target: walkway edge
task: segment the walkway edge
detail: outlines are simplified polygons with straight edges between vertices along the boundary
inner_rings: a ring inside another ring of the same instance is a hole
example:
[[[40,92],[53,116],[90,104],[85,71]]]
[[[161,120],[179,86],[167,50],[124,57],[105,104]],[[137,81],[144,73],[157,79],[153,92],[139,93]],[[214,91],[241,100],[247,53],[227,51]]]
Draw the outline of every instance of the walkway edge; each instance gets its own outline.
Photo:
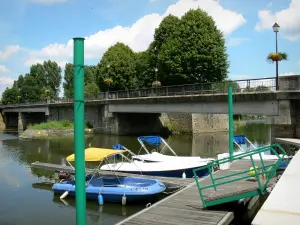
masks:
[[[149,207],[142,210],[130,216],[116,224],[116,225],[120,225],[139,215],[148,210],[158,205],[167,200],[175,195],[178,195],[176,194],[180,193],[196,184],[196,182],[194,183],[192,183],[188,185],[184,188],[173,194],[172,194],[165,198],[155,203]],[[206,178],[206,177],[203,178],[199,180],[202,180]]]

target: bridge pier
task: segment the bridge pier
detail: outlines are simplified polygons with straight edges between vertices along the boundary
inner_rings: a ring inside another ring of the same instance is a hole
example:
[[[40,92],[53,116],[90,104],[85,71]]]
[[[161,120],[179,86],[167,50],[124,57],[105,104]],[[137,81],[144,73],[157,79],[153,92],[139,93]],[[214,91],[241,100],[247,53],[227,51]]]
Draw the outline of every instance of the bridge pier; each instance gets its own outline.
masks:
[[[1,110],[0,112],[0,130],[4,130],[6,127],[4,119],[4,116]]]
[[[24,124],[22,112],[18,112],[18,131],[20,132],[24,131]]]

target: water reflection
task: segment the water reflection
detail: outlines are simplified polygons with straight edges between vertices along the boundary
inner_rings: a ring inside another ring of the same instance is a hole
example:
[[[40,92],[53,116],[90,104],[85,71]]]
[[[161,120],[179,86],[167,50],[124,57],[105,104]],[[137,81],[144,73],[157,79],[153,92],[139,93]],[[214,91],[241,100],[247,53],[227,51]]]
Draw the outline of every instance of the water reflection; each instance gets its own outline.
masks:
[[[33,225],[38,224],[48,225],[53,224],[75,224],[75,199],[67,198],[63,203],[58,197],[54,195],[51,189],[53,182],[53,172],[40,169],[34,169],[30,168],[30,164],[36,161],[54,163],[60,164],[62,159],[74,152],[73,145],[74,141],[73,137],[66,137],[54,138],[46,140],[27,140],[19,139],[16,133],[12,132],[0,134],[0,198],[4,204],[0,204],[0,224],[29,224]],[[217,154],[228,151],[228,133],[210,133],[212,134],[192,135],[177,135],[171,136],[165,139],[178,155],[189,155],[205,157],[216,157]],[[88,224],[114,224],[118,221],[144,208],[146,205],[136,205],[123,207],[117,204],[105,204],[101,210],[96,202],[87,201]],[[101,147],[110,148],[114,144],[120,143],[136,153],[140,150],[140,145],[136,137],[117,136],[109,135],[95,135],[86,137],[86,146]],[[245,134],[255,145],[264,145],[270,143],[270,126],[263,124],[249,124],[235,128],[235,134]],[[154,148],[148,146],[148,150]],[[169,151],[164,153],[171,154]]]

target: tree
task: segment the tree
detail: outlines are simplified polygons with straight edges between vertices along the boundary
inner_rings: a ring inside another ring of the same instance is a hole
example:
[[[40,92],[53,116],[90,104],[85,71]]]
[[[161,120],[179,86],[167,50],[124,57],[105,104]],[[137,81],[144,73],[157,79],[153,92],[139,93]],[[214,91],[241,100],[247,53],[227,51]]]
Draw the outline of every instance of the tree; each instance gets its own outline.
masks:
[[[151,86],[151,85],[154,80],[156,75],[154,69],[158,68],[157,76],[159,81],[164,85],[169,85],[175,82],[168,80],[173,77],[181,71],[181,67],[180,63],[173,63],[178,61],[179,57],[177,57],[180,53],[180,29],[179,29],[181,21],[177,16],[169,15],[163,19],[158,28],[155,29],[154,40],[150,45],[147,52],[148,56],[148,66],[150,67],[145,73],[145,77],[147,80],[151,80],[151,82],[147,82],[147,85]],[[147,57],[145,53],[143,57]],[[177,58],[172,58],[175,56]]]
[[[14,104],[19,103],[20,99],[20,93],[19,88],[15,87],[10,87],[12,88],[6,88],[2,94],[2,103],[5,104]]]
[[[74,81],[73,77],[74,71],[73,64],[71,63],[67,63],[65,67],[64,74],[64,80],[63,84],[64,92],[64,96],[67,98],[72,98],[75,96],[73,95],[74,89]],[[97,66],[85,66],[84,77],[85,77],[84,79],[85,85],[96,82],[95,81],[95,78]]]
[[[109,85],[110,90],[117,90],[124,89],[133,88],[137,87],[138,83],[136,76],[135,65],[135,53],[127,45],[118,42],[113,46],[108,49],[103,56],[101,60],[97,66],[96,81],[98,85],[101,90],[107,89],[107,85],[103,82],[105,78],[111,78],[113,82]]]
[[[24,79],[24,83],[20,90],[20,94],[22,102],[30,102],[39,101],[40,99],[40,93],[41,87],[37,84],[40,82],[39,78],[38,80],[36,75],[34,75],[34,76],[30,74],[25,74]]]
[[[214,83],[212,86],[212,90],[216,92],[222,92],[227,93],[228,91],[228,87],[231,86],[233,90],[233,92],[241,92],[241,89],[238,83],[229,79],[227,80],[226,80],[222,82],[218,83]]]
[[[140,88],[151,87],[151,85],[155,76],[154,66],[151,66],[150,55],[148,51],[143,51],[145,52],[139,52],[135,54],[135,63],[136,75],[138,83],[138,87]]]
[[[157,62],[159,73],[159,80],[162,81],[163,85],[177,85],[185,83],[189,83],[218,82],[224,80],[227,76],[229,66],[224,37],[221,32],[217,28],[213,19],[205,12],[200,9],[195,10],[189,10],[180,20],[175,18],[174,16],[169,16],[164,19],[155,33],[155,38],[152,44],[149,48],[152,55],[154,54],[153,50],[156,46]]]
[[[85,98],[97,98],[99,95],[99,88],[96,83],[90,83],[86,85],[85,88]]]
[[[270,91],[270,88],[263,85],[260,85],[256,87],[255,90],[255,91],[260,92],[265,92]]]
[[[50,87],[53,92],[55,97],[58,97],[61,81],[62,77],[61,73],[62,71],[60,66],[55,62],[48,60],[49,61],[44,61],[42,66],[44,71],[44,78],[46,82],[43,84],[47,87]]]

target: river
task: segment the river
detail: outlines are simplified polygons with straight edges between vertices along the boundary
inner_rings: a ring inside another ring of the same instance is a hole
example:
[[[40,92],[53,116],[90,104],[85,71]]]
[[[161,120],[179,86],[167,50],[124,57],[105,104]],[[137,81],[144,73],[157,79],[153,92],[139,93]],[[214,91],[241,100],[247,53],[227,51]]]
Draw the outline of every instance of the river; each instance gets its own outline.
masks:
[[[67,156],[73,153],[73,137],[67,137],[55,138],[47,140],[23,140],[18,138],[17,132],[13,131],[4,131],[0,136],[0,197],[1,201],[0,208],[0,225],[19,225],[28,224],[33,225],[72,224],[76,224],[75,211],[75,200],[71,197],[67,197],[63,203],[59,198],[59,196],[55,196],[51,190],[53,173],[45,170],[30,168],[30,163],[37,161],[55,163],[61,163],[62,158]],[[212,134],[194,135],[177,135],[171,136],[165,139],[178,155],[199,155],[203,157],[216,157],[217,154],[228,151],[228,133],[210,133]],[[144,208],[146,205],[132,205],[122,206],[118,204],[110,204],[106,203],[101,207],[94,201],[87,201],[87,225],[103,224],[107,225],[116,223]],[[94,135],[86,138],[86,144],[95,147],[105,147],[110,148],[114,144],[120,143],[136,153],[139,149],[140,145],[135,137],[102,135]],[[234,134],[244,134],[254,144],[258,146],[270,143],[270,126],[260,123],[251,123],[237,127]]]

